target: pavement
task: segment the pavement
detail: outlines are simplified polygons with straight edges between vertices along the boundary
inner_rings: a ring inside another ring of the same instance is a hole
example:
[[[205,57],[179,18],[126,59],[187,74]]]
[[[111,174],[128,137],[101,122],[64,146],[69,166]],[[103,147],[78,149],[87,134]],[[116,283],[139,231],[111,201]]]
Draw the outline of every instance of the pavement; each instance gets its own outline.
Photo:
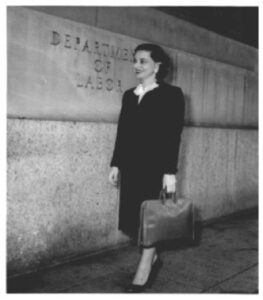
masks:
[[[220,219],[198,229],[198,234],[195,243],[188,243],[184,241],[177,241],[163,248],[160,253],[163,264],[152,287],[147,289],[144,293],[176,293],[180,294],[189,293],[193,294],[206,293],[253,294],[258,294],[258,213],[254,211]],[[7,283],[7,293],[14,293],[123,293],[123,289],[133,278],[140,255],[136,245],[129,245],[94,256],[83,258],[79,260],[31,274],[9,279]]]

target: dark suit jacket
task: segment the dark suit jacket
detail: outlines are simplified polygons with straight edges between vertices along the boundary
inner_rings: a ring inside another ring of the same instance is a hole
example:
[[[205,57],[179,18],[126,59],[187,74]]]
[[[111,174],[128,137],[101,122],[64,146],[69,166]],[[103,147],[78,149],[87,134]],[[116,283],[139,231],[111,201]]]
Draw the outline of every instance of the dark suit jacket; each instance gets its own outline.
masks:
[[[111,166],[117,166],[120,170],[133,168],[138,171],[159,172],[163,174],[176,174],[177,168],[180,140],[184,119],[184,99],[182,91],[179,87],[172,86],[165,83],[160,83],[158,87],[146,93],[138,105],[138,97],[134,93],[134,88],[126,91],[123,96],[122,106],[119,118],[116,140],[112,159]]]

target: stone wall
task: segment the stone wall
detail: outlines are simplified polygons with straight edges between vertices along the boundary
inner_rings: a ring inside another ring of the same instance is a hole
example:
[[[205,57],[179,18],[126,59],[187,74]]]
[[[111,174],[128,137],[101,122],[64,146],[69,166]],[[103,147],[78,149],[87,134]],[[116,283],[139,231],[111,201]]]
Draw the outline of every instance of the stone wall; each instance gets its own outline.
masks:
[[[94,7],[77,8],[57,7],[8,7],[8,121],[7,125],[8,149],[8,218],[7,229],[8,271],[10,275],[23,273],[119,245],[128,239],[117,230],[118,214],[118,191],[108,183],[109,164],[116,134],[116,124],[121,103],[121,90],[135,85],[129,53],[141,41],[151,41],[162,45],[172,58],[174,68],[168,79],[170,83],[182,87],[186,101],[186,117],[180,152],[178,194],[193,200],[200,220],[208,220],[258,205],[258,93],[257,50],[148,8]],[[95,45],[98,40],[123,50],[122,52],[104,55],[104,64],[95,63],[99,58],[96,47],[84,57],[78,50],[85,46],[86,40]],[[85,89],[78,80],[79,76],[101,78],[104,83],[89,83]],[[107,79],[111,79],[118,84],[111,90]]]

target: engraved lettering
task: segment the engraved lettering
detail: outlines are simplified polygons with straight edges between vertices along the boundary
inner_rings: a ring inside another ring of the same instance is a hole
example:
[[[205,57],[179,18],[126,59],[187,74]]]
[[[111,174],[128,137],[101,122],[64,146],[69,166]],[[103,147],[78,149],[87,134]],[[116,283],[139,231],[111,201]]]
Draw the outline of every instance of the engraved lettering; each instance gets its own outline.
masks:
[[[92,78],[93,77],[89,76],[87,81],[86,82],[85,88],[89,88],[90,85],[91,89],[95,89],[94,88],[92,80]]]
[[[56,45],[55,46],[59,44],[60,44],[61,40],[60,38],[60,34],[58,32],[54,31],[52,31],[52,39],[50,44],[52,45]]]
[[[95,71],[99,73],[103,70],[103,64],[101,60],[95,60],[94,64],[95,66]]]
[[[69,34],[65,34],[65,42],[64,47],[67,48],[71,48],[71,44],[70,43],[71,41],[70,40],[71,36]]]
[[[82,52],[87,51],[85,52],[91,53],[91,52],[89,48],[88,40],[86,40],[82,50]]]
[[[105,74],[109,74],[108,73],[111,67],[111,61],[107,61],[106,63]]]
[[[101,44],[102,52],[103,56],[108,57],[109,55],[109,44],[103,43]]]
[[[76,39],[74,50],[80,50],[79,46],[80,44],[80,37],[76,37],[75,41]]]
[[[106,88],[108,91],[112,91],[114,87],[113,80],[111,79],[107,79],[106,82]]]
[[[129,59],[128,56],[128,49],[123,49],[123,54],[122,58],[125,62],[126,61]]]
[[[104,79],[103,77],[99,76],[96,77],[96,78],[89,75],[86,80],[81,78],[81,74],[80,73],[76,73],[77,77],[77,82],[76,87],[79,88],[84,88],[94,90],[94,89],[99,90],[105,90],[109,92],[113,91],[114,90],[118,93],[123,93],[122,88],[122,83],[120,79],[119,79],[115,81],[111,78]],[[84,84],[85,82],[85,86]]]
[[[115,70],[114,60],[127,61],[133,61],[133,50],[129,48],[122,48],[116,45],[114,45],[98,40],[83,38],[79,36],[70,34],[60,33],[54,30],[50,32],[50,44],[56,46],[60,45],[60,50],[66,49],[71,49],[76,54],[72,57],[73,67],[76,72],[73,71],[75,75],[75,87],[78,88],[101,91],[123,93],[122,79],[118,79],[118,75],[114,73],[119,70],[119,62],[117,65]],[[85,70],[87,66],[92,73],[87,74],[82,74],[78,67],[81,67],[81,70]],[[85,59],[84,55],[88,55],[88,59]],[[81,53],[76,53],[75,50]],[[123,70],[122,66],[120,70]]]
[[[95,49],[94,53],[100,55],[101,55],[100,50],[99,52],[100,48],[100,43],[97,41],[95,41]]]
[[[128,48],[122,48],[115,45],[111,45],[102,41],[94,40],[96,41],[91,41],[87,39],[82,38],[78,36],[73,36],[70,34],[61,34],[56,31],[51,31],[51,35],[50,44],[56,46],[63,43],[64,48],[76,50],[90,54],[95,54],[100,57],[102,56],[106,58],[112,58],[116,60],[129,61],[133,62],[133,50]],[[108,67],[104,70],[105,74],[108,72]]]
[[[101,77],[97,77],[97,88],[96,86],[97,90],[102,90],[103,88],[103,82]]]
[[[120,59],[120,50],[119,46],[116,50],[115,45],[114,47],[112,44],[111,49],[110,57],[118,59]]]

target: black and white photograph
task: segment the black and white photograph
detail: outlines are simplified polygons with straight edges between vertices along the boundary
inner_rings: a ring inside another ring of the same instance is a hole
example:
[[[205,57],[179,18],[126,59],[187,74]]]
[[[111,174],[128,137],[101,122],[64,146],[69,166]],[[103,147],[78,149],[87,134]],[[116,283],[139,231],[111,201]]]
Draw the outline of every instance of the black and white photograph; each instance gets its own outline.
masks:
[[[47,4],[6,4],[6,112],[4,117],[6,124],[6,258],[5,294],[40,294],[123,294],[196,295],[201,294],[222,295],[259,295],[259,137],[258,133],[259,113],[259,5],[255,2],[228,4],[187,5],[183,2],[154,2],[103,4],[86,1],[57,4],[47,0]]]

